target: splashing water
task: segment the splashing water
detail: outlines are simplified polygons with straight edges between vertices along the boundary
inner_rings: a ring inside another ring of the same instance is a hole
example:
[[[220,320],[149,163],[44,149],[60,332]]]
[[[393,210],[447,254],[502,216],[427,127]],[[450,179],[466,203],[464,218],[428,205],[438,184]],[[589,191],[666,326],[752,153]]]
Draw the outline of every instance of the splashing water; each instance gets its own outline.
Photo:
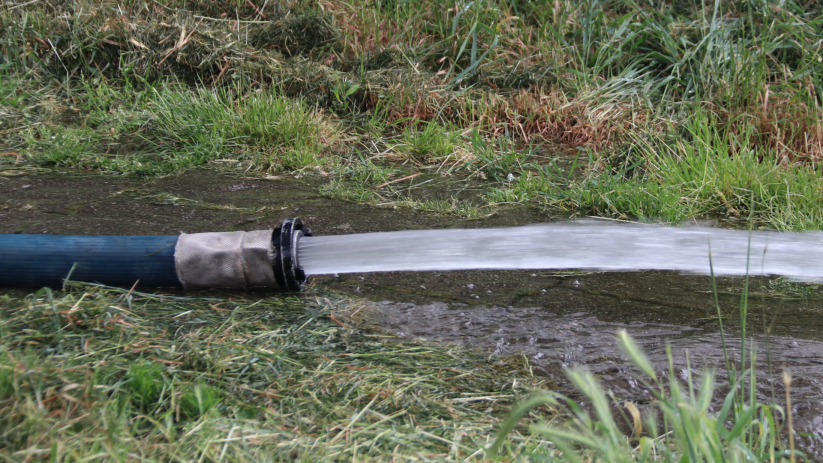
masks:
[[[307,274],[404,271],[432,271],[486,269],[512,270],[519,269],[592,269],[613,271],[666,270],[705,274],[710,273],[710,254],[716,275],[745,275],[747,271],[751,275],[781,275],[804,281],[823,281],[823,233],[785,233],[766,231],[752,232],[707,228],[605,223],[596,221],[570,221],[510,228],[476,229],[417,230],[301,238],[299,248],[299,263]]]

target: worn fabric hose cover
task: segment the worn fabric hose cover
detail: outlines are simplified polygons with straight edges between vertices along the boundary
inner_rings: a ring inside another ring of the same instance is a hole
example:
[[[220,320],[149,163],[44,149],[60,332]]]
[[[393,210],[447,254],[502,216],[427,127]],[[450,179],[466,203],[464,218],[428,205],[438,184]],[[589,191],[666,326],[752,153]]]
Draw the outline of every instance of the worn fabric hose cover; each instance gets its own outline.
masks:
[[[237,288],[260,287],[277,287],[272,265],[277,254],[272,244],[272,230],[247,231],[182,234],[178,238],[174,254],[177,277],[185,289],[192,289],[214,287],[232,287]]]

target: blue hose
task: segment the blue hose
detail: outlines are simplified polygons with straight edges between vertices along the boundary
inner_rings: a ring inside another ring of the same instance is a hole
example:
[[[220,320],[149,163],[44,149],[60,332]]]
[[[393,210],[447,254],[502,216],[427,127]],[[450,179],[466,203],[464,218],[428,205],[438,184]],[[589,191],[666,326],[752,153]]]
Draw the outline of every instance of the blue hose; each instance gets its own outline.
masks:
[[[49,286],[53,287],[60,286],[69,274],[71,280],[100,283],[105,285],[130,287],[139,280],[139,286],[152,287],[181,287],[175,268],[174,254],[178,236],[84,236],[62,235],[0,234],[0,287],[14,286],[37,287]]]

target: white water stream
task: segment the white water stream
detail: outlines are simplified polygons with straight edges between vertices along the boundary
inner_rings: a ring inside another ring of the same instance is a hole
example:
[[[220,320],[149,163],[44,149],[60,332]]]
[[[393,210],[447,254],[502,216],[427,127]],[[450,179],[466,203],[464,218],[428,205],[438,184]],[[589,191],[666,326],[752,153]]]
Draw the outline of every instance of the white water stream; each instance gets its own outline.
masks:
[[[298,259],[306,274],[322,274],[400,271],[436,271],[482,269],[514,270],[519,269],[592,269],[614,271],[653,270],[672,270],[691,273],[706,274],[710,273],[710,248],[715,275],[746,275],[747,255],[750,259],[748,271],[749,275],[781,275],[805,281],[823,281],[823,233],[782,233],[767,231],[753,232],[708,228],[626,224],[597,221],[569,221],[509,228],[477,229],[416,230],[329,236],[304,237],[300,240]]]

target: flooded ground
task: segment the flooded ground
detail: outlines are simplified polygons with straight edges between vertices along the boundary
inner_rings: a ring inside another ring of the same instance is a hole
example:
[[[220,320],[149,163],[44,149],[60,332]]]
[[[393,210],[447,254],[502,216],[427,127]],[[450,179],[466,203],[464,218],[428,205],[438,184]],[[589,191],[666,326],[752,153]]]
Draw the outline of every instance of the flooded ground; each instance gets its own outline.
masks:
[[[661,371],[667,368],[665,345],[672,345],[677,373],[687,375],[685,352],[689,353],[693,371],[723,366],[723,354],[709,278],[665,272],[608,273],[586,272],[472,272],[360,274],[314,277],[311,290],[334,290],[374,301],[381,310],[373,325],[395,336],[464,345],[488,352],[490,356],[524,355],[533,374],[550,377],[565,393],[563,370],[570,366],[585,366],[595,372],[619,398],[644,403],[650,396],[632,379],[631,370],[617,349],[615,331],[625,328],[635,337]],[[535,209],[512,207],[485,218],[470,220],[400,209],[370,207],[331,199],[318,194],[317,182],[291,178],[260,179],[196,169],[176,177],[147,181],[128,177],[51,174],[47,175],[0,177],[0,233],[94,234],[166,234],[270,228],[288,217],[300,216],[318,235],[429,228],[509,226],[553,220]],[[819,291],[773,279],[757,278],[750,282],[748,331],[757,342],[760,397],[767,402],[785,403],[781,374],[784,367],[792,370],[795,425],[808,452],[823,457],[815,436],[823,436],[823,305]],[[734,358],[739,355],[739,310],[743,279],[720,279],[718,285],[729,350]],[[726,378],[721,368],[718,380]]]

